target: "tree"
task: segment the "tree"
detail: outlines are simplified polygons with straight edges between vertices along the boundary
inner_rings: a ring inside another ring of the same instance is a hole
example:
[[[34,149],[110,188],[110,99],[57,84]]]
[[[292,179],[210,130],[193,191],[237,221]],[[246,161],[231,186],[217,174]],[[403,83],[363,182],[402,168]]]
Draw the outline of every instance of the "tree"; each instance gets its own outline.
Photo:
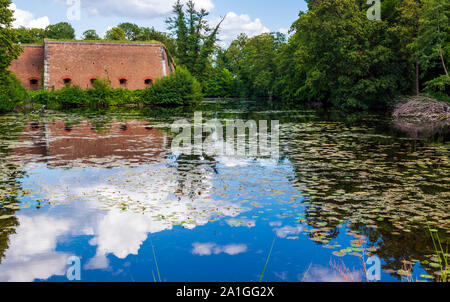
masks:
[[[216,67],[218,68],[212,68],[211,72],[206,83],[206,90],[205,95],[212,97],[230,97],[235,96],[235,92],[233,89],[234,83],[234,79],[232,73],[228,69],[224,68]]]
[[[295,63],[299,68],[300,73],[304,73],[305,81],[299,85],[298,96],[303,99],[319,101],[336,106],[354,108],[365,108],[375,106],[384,106],[387,102],[403,91],[403,84],[406,80],[404,72],[401,68],[401,59],[394,50],[397,39],[389,30],[390,26],[387,21],[372,21],[367,19],[365,7],[361,6],[354,0],[323,0],[310,3],[310,10],[306,13],[302,13],[293,26],[295,33],[293,37],[298,45],[295,55]]]
[[[74,29],[69,23],[65,22],[61,22],[56,24],[47,26],[45,30],[45,34],[47,38],[51,39],[60,40],[71,40],[75,39],[75,31]]]
[[[126,39],[132,41],[136,41],[140,35],[141,33],[141,29],[138,25],[131,23],[127,23],[122,23],[117,26],[125,31],[124,32]]]
[[[180,0],[177,0],[173,7],[174,16],[166,20],[168,27],[176,38],[176,55],[177,63],[184,66],[198,79],[202,82],[206,81],[205,76],[211,56],[214,50],[217,36],[222,21],[214,28],[210,28],[206,19],[209,14],[205,9],[196,10],[194,0],[189,0],[186,5],[186,10]]]
[[[17,40],[19,43],[28,44],[38,43],[42,43],[45,37],[45,31],[44,29],[34,28],[29,29],[24,27],[19,27],[21,28],[16,29]]]
[[[407,43],[406,47],[410,53],[410,59],[415,66],[415,77],[416,95],[419,95],[420,91],[420,74],[419,55],[418,50],[414,42],[417,38],[419,34],[419,21],[421,8],[422,4],[422,0],[404,0],[399,8],[400,16],[400,29],[403,33],[401,38],[406,39]]]
[[[2,79],[9,73],[7,71],[13,60],[17,59],[23,50],[17,43],[16,31],[12,27],[12,23],[14,20],[13,15],[13,11],[9,8],[12,2],[8,0],[0,0],[0,62],[0,79]]]
[[[119,27],[114,27],[107,31],[105,38],[106,40],[110,40],[125,41],[126,39],[125,33],[123,29]]]
[[[95,30],[88,30],[83,33],[83,40],[101,40],[100,36],[99,36]]]
[[[425,86],[441,87],[439,90],[445,90],[445,86],[450,83],[447,64],[450,54],[450,2],[445,0],[424,0],[422,9],[420,14],[418,35],[413,44],[413,48],[417,56],[422,72],[422,77],[430,79]]]
[[[170,54],[174,54],[176,50],[176,41],[172,37],[165,33],[157,31],[153,27],[151,28],[145,27],[141,27],[139,31],[139,35],[136,37],[136,41],[157,41],[163,43]]]
[[[13,60],[17,59],[23,50],[17,43],[16,31],[12,27],[12,23],[14,20],[13,15],[13,11],[9,8],[12,3],[8,0],[0,0],[0,78],[0,111],[7,111],[11,110],[25,98],[26,94],[25,90],[20,83],[20,82],[8,69]]]

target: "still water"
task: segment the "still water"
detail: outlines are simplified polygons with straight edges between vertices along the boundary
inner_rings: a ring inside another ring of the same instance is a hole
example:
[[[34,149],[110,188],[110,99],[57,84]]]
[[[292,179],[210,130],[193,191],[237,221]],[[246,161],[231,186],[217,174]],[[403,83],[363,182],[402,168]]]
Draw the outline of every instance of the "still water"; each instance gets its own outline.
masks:
[[[440,270],[430,233],[438,234],[444,248],[448,245],[450,232],[449,202],[450,198],[450,147],[448,129],[440,127],[419,128],[403,123],[396,123],[383,113],[370,113],[350,115],[337,112],[322,113],[303,108],[284,108],[279,104],[242,101],[207,101],[197,108],[161,109],[116,108],[103,111],[84,110],[0,115],[0,197],[0,281],[67,281],[68,260],[74,255],[80,259],[82,281],[260,281],[365,281],[364,262],[370,255],[381,259],[381,281],[439,280]],[[280,124],[280,157],[277,163],[263,157],[177,156],[171,152],[171,124],[178,119],[192,120],[196,111],[201,111],[205,119],[279,120]]]

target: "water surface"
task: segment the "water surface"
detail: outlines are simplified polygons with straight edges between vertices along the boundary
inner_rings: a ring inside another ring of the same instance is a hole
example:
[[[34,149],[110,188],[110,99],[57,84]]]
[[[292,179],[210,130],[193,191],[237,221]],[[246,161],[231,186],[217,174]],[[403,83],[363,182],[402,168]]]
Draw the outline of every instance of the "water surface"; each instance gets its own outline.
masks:
[[[448,129],[441,128],[430,131],[409,131],[382,113],[341,114],[337,112],[321,113],[303,108],[287,108],[277,104],[241,100],[237,101],[208,101],[198,108],[160,109],[115,108],[104,111],[77,110],[39,114],[11,114],[0,116],[1,187],[0,214],[0,281],[66,281],[67,261],[72,255],[81,258],[82,281],[259,281],[273,243],[273,247],[262,281],[329,281],[364,280],[362,259],[374,255],[382,261],[382,281],[435,280],[440,277],[438,265],[426,220],[446,247],[449,240],[450,154]],[[201,111],[205,119],[280,120],[280,158],[276,163],[268,158],[213,156],[177,156],[171,152],[171,124],[178,119],[193,120],[194,111]],[[339,272],[345,267],[350,270],[344,275]]]

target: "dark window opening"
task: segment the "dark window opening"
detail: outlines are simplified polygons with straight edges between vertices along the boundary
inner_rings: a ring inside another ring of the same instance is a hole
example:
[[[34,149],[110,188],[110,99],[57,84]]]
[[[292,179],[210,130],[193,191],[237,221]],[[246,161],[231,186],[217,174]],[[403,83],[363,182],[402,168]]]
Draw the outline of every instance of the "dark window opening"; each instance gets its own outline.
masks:
[[[38,80],[36,79],[31,79],[30,81],[30,85],[32,85],[33,86],[38,84]]]
[[[153,81],[150,79],[145,79],[144,83],[145,81],[145,85],[151,85]]]
[[[94,83],[97,79],[96,78],[92,78],[91,80],[90,78],[90,83],[93,84],[94,84]]]
[[[120,85],[124,85],[123,86],[127,84],[127,79],[119,79]]]
[[[70,84],[71,84],[72,80],[69,78],[65,78],[64,80],[63,78],[64,84],[67,84],[65,85]]]

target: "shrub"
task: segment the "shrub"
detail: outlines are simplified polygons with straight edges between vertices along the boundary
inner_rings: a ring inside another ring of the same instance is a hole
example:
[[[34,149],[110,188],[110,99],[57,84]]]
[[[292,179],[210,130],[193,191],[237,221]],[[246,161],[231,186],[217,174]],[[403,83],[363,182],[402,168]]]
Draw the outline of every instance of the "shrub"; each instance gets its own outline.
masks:
[[[14,74],[10,72],[6,72],[5,75],[1,76],[0,81],[0,112],[6,112],[10,111],[19,106],[27,99],[28,95],[26,90],[21,83]]]
[[[175,73],[157,80],[155,82],[151,87],[146,89],[142,94],[144,104],[163,105],[187,105],[199,102],[203,98],[201,84],[191,75],[187,69],[178,66]]]
[[[84,105],[88,103],[87,100],[87,96],[86,91],[85,91],[78,86],[68,86],[58,91],[55,91],[57,103],[62,106],[65,107],[76,107]]]

